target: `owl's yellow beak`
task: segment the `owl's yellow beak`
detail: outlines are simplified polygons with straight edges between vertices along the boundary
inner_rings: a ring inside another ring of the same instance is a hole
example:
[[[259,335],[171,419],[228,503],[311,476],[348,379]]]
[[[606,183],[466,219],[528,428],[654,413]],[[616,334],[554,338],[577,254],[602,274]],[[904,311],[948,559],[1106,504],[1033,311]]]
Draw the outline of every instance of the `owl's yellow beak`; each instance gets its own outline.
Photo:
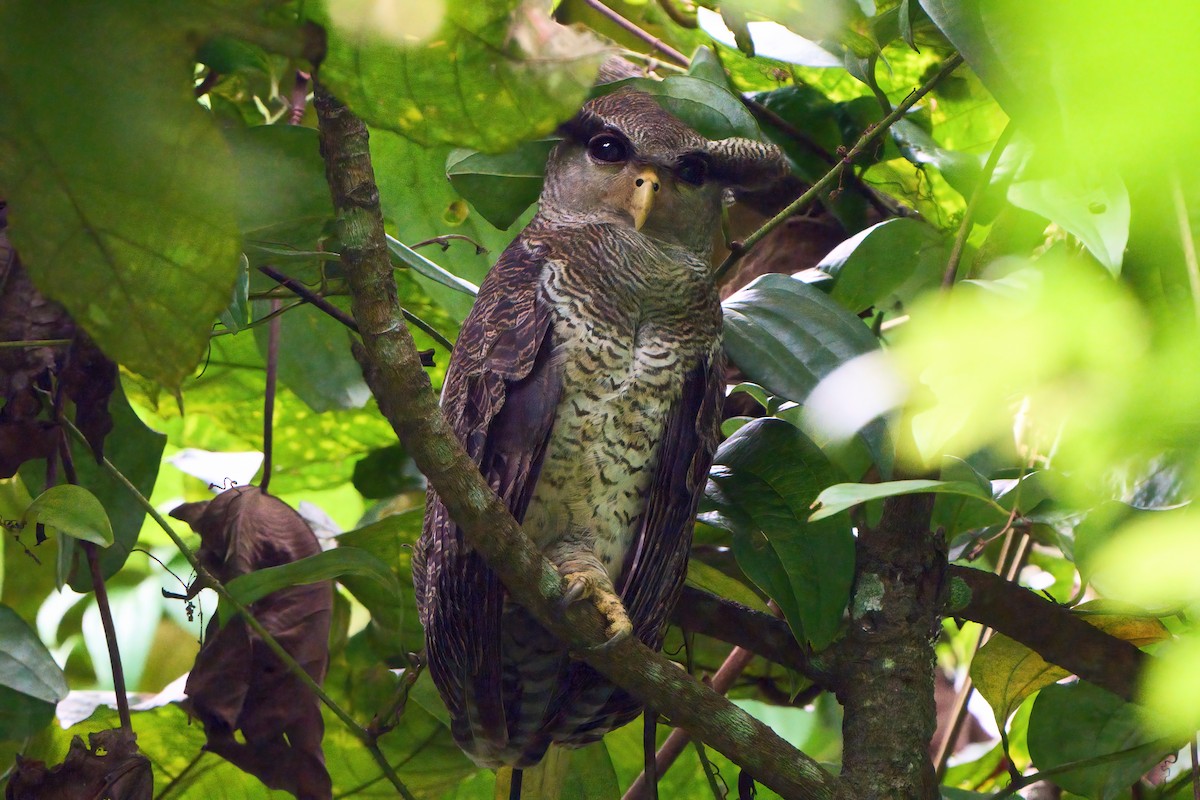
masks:
[[[643,226],[653,206],[655,195],[661,187],[656,171],[652,168],[646,167],[639,172],[634,181],[634,189],[630,199],[629,210],[633,218],[635,229],[640,230]]]

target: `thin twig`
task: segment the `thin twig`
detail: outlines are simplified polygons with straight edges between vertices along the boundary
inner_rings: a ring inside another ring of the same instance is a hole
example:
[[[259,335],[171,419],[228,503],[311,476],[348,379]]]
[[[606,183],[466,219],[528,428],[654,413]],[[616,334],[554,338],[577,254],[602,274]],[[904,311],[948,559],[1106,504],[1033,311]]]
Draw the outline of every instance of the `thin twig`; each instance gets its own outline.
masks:
[[[1013,124],[1010,120],[995,142],[976,185],[972,192],[958,229],[942,280],[942,289],[949,289],[955,283],[965,244],[973,225],[975,212],[990,183],[999,160],[1012,137],[1014,130]]]
[[[1066,763],[1026,776],[1020,776],[1020,780],[1015,780],[1002,790],[990,796],[987,800],[1001,800],[1015,795],[1024,788],[1034,783],[1073,771],[1158,752],[1168,752],[1175,749],[1173,741],[1165,738],[1119,751]]]
[[[267,493],[272,473],[273,461],[273,426],[281,329],[281,317],[275,315],[269,327],[263,407],[264,411],[263,432],[263,450],[264,456],[262,476],[259,487],[263,493]],[[272,312],[278,311],[282,302],[276,298],[270,301]]]
[[[128,491],[137,504],[160,526],[195,572],[202,585],[211,589],[238,614],[244,619],[247,625],[283,663],[343,724],[370,752],[384,774],[405,800],[415,800],[376,744],[370,740],[366,731],[335,701],[323,689],[281,644],[250,612],[246,605],[229,593],[223,584],[204,567],[195,554],[179,536],[170,524],[154,506],[107,457],[103,457],[100,464],[103,470]],[[86,444],[86,439],[76,426],[67,419],[62,417],[62,424],[77,441]]]
[[[79,541],[87,562],[105,637],[113,683],[114,691],[121,727],[124,731],[132,733],[132,728],[126,683],[108,595],[100,565],[96,545],[91,542]],[[58,447],[60,458],[68,484],[78,485],[78,478],[67,438],[60,433]],[[59,421],[66,421],[61,415]]]
[[[210,69],[200,83],[194,88],[194,97],[199,98],[208,93],[215,85],[221,76],[216,70]]]
[[[585,4],[599,13],[629,33],[649,44],[652,48],[685,67],[690,65],[690,59],[661,40],[636,25],[605,5],[599,0],[583,0]]]
[[[289,125],[299,125],[303,118],[307,105],[308,86],[310,79],[310,74],[302,70],[296,70],[294,83],[290,98],[291,112],[289,116]]]
[[[811,202],[838,178],[843,168],[852,163],[854,159],[863,153],[913,106],[943,79],[954,71],[963,61],[962,56],[956,53],[945,61],[937,73],[897,105],[893,111],[877,124],[869,128],[852,148],[823,176],[807,191],[740,243],[735,243],[730,253],[715,272],[715,280],[720,280],[729,269],[769,233]]]
[[[377,713],[366,727],[368,734],[375,740],[395,728],[406,705],[413,686],[419,678],[423,668],[421,661],[414,658],[412,663],[403,673],[392,697],[384,709]]]
[[[1193,800],[1200,800],[1200,762],[1200,754],[1197,742],[1197,738],[1193,736],[1189,744],[1191,763],[1191,780],[1193,792]]]
[[[415,250],[422,247],[437,244],[444,252],[449,249],[450,241],[455,240],[461,240],[469,243],[476,249],[476,255],[486,255],[490,250],[474,239],[464,234],[442,234],[410,245],[411,249]]]
[[[301,282],[267,265],[259,266],[259,271],[271,278],[308,303],[314,306],[356,333],[360,333],[357,323],[351,316],[331,303],[324,297],[311,290]],[[453,350],[453,343],[416,316],[406,311],[405,318],[424,331],[447,350]],[[434,366],[433,354],[429,351],[422,351],[420,355],[423,366]]]
[[[47,346],[66,346],[72,343],[73,339],[48,339],[44,340],[21,340],[0,342],[0,349],[11,348],[27,348]]]

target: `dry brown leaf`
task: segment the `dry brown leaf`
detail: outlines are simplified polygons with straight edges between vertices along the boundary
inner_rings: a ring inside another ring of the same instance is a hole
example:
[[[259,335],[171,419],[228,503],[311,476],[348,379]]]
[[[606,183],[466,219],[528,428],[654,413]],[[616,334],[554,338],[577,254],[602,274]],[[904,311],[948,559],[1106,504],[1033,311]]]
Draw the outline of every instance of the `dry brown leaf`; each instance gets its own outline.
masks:
[[[137,749],[135,734],[118,728],[88,734],[89,746],[85,746],[78,735],[73,738],[64,763],[48,768],[41,761],[17,757],[17,766],[9,780],[5,795],[6,800],[150,800],[153,794],[153,778],[150,760]]]

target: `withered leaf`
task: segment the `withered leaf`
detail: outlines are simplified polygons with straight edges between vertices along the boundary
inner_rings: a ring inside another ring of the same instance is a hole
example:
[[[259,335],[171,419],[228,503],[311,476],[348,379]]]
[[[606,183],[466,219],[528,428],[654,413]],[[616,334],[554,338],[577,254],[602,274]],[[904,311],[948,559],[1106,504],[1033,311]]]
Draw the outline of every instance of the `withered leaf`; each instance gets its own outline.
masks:
[[[317,700],[239,616],[222,628],[214,618],[187,682],[187,708],[205,725],[206,747],[275,789],[286,790],[302,800],[330,799],[332,790],[321,747],[324,726]],[[210,501],[185,504],[172,511],[172,516],[187,522],[202,538],[198,555],[204,567],[223,583],[255,570],[284,564],[319,553],[320,545],[305,521],[290,507],[253,486],[231,488]],[[328,644],[333,594],[329,581],[280,589],[249,606],[250,611],[318,684],[323,680],[328,660]],[[244,744],[234,737],[240,729]]]
[[[17,766],[8,783],[5,795],[6,800],[150,800],[153,794],[153,777],[150,760],[138,751],[135,733],[116,728],[88,734],[89,746],[85,746],[80,736],[73,737],[64,763],[49,768],[41,761],[17,757]]]
[[[70,340],[70,346],[54,345],[0,348],[0,446],[0,478],[10,478],[24,461],[48,457],[57,445],[60,433],[50,418],[50,404],[46,398],[55,386],[75,404],[75,420],[99,461],[103,453],[103,441],[114,425],[107,406],[118,376],[117,366],[108,359],[60,305],[42,295],[30,280],[7,236],[7,207],[0,200],[0,341],[25,341]]]

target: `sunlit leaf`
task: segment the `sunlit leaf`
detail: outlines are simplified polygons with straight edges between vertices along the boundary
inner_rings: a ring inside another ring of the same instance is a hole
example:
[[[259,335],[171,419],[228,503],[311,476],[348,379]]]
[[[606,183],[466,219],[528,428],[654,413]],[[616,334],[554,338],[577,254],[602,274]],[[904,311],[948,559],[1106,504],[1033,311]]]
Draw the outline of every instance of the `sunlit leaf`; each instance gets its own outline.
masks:
[[[102,504],[91,492],[81,486],[69,484],[61,484],[48,489],[36,498],[25,513],[24,521],[27,526],[39,524],[52,528],[61,534],[105,547],[113,543],[112,527]]]
[[[151,15],[136,13],[119,4],[79,2],[54,7],[34,2],[4,3],[0,19],[8,44],[0,53],[0,90],[7,112],[0,117],[0,179],[10,206],[10,234],[32,279],[46,295],[62,303],[111,358],[169,387],[177,387],[203,355],[211,323],[229,301],[241,245],[232,209],[233,165],[221,136],[193,97],[191,61],[178,55],[188,50],[188,29],[170,23],[170,10]],[[86,123],[81,123],[78,110],[88,108]]]
[[[814,522],[834,515],[867,501],[902,495],[925,493],[947,493],[975,498],[986,503],[992,503],[991,496],[974,483],[956,481],[952,482],[931,480],[901,480],[872,484],[842,483],[826,488],[815,498],[813,506],[816,510],[809,516],[809,520]]]
[[[902,304],[910,301],[924,290],[937,285],[946,265],[948,243],[943,235],[930,225],[910,218],[896,218],[870,227],[838,245],[816,267],[834,276],[835,282],[830,294],[850,311],[858,312],[873,306]]]
[[[543,139],[522,143],[516,150],[495,155],[459,148],[450,152],[446,164],[446,172],[454,189],[472,205],[494,227],[504,230],[512,226],[525,210],[538,199],[541,190],[546,162],[556,141]]]
[[[321,80],[370,125],[394,131],[419,144],[464,146],[489,152],[501,152],[522,141],[547,134],[580,107],[605,54],[600,42],[589,33],[557,25],[535,6],[524,6],[516,0],[480,4],[467,0],[444,0],[444,18],[420,41],[415,40],[423,31],[390,30],[379,22],[391,19],[403,26],[416,8],[395,4],[391,15],[373,16],[371,4],[329,4],[324,13],[328,38],[327,52],[321,64]]]

